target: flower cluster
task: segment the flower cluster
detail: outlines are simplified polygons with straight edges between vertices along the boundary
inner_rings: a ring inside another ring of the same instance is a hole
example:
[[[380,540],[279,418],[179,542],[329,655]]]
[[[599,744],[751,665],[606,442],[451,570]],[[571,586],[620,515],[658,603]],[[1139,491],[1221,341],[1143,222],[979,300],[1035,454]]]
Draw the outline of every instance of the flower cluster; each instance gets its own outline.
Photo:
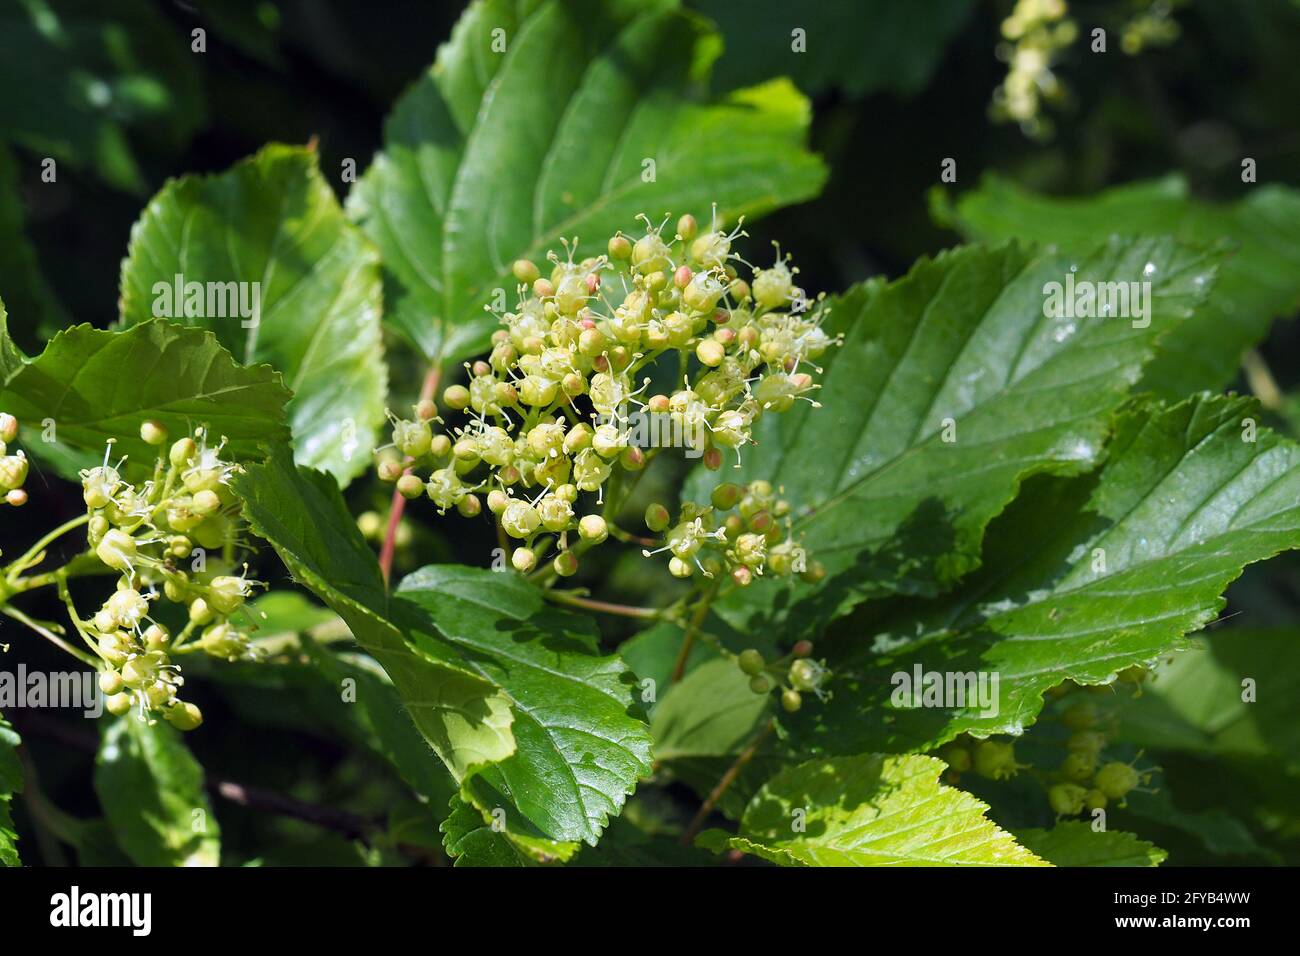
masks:
[[[815,360],[834,343],[821,327],[825,312],[796,285],[797,272],[781,254],[770,268],[752,268],[752,282],[740,277],[732,244],[743,232],[700,231],[693,216],[682,216],[671,239],[647,219],[645,233],[634,239],[619,233],[609,240],[606,255],[574,261],[572,244],[563,258],[551,252],[546,275],[532,260],[516,261],[512,271],[520,284],[515,310],[502,313],[489,358],[467,365],[469,382],[449,386],[441,396],[444,408],[464,415],[464,423],[448,428],[431,400],[416,405],[413,419],[393,420],[392,447],[402,458],[381,459],[378,473],[408,499],[426,494],[440,510],[475,516],[486,506],[515,545],[510,562],[521,571],[532,570],[555,536],[554,572],[567,576],[577,571],[577,554],[613,533],[608,486],[642,470],[662,447],[682,446],[712,469],[720,468],[728,451],[739,457],[761,415],[787,410],[800,398],[813,403]],[[740,530],[724,545],[721,527],[713,539],[728,556],[721,566],[755,572],[793,562],[794,547],[767,536],[775,515],[760,529]],[[677,574],[705,543],[705,512],[685,514],[669,536]],[[650,395],[649,366],[668,355],[676,360],[675,375],[681,386]]]
[[[1051,68],[1056,55],[1075,41],[1077,34],[1076,23],[1066,18],[1067,8],[1066,0],[1018,0],[1012,14],[1002,22],[1001,31],[1006,43],[999,48],[999,56],[1008,63],[1008,74],[994,94],[993,114],[996,119],[1016,121],[1029,135],[1042,136],[1051,130],[1041,114],[1042,101],[1054,102],[1064,98],[1066,90]]]
[[[22,506],[28,501],[28,494],[23,488],[28,474],[29,464],[22,449],[10,455],[7,447],[17,439],[20,424],[12,414],[0,413],[0,493],[5,503],[14,506]]]
[[[726,573],[737,586],[747,586],[759,575],[789,576],[797,574],[814,583],[824,577],[824,570],[818,562],[809,563],[804,547],[793,537],[789,502],[779,498],[770,481],[756,480],[744,486],[724,482],[713,490],[709,507],[686,503],[674,524],[665,506],[653,503],[646,509],[645,520],[648,529],[663,536],[657,548],[642,550],[645,556],[669,552],[669,570],[676,578],[691,577],[697,570],[710,579]]]
[[[803,695],[811,692],[824,702],[831,694],[824,687],[831,675],[824,662],[812,661],[813,646],[810,641],[800,640],[793,647],[790,653],[773,661],[766,660],[758,650],[753,648],[746,649],[736,656],[736,662],[741,671],[748,676],[750,689],[756,694],[765,695],[775,689],[779,689],[782,708],[790,714],[802,708]]]
[[[152,477],[137,485],[123,479],[124,460],[110,465],[111,442],[102,465],[81,472],[83,498],[88,510],[88,544],[99,561],[120,574],[116,590],[88,620],[72,619],[103,662],[99,681],[109,711],[118,715],[135,709],[143,719],[156,712],[181,730],[193,729],[202,722],[198,707],[177,697],[184,681],[173,657],[196,651],[229,661],[255,657],[247,633],[234,622],[256,583],[240,576],[209,570],[208,565],[228,565],[241,535],[239,504],[228,483],[240,467],[221,458],[225,440],[211,447],[204,428],[178,440],[157,461]],[[161,599],[186,606],[188,623],[174,635],[150,615],[152,604]],[[168,441],[167,429],[155,422],[144,422],[140,434],[148,444],[160,446]],[[208,558],[208,550],[220,551],[223,557]]]
[[[1113,693],[1111,684],[1072,691],[1067,683],[1048,696],[1070,698],[1062,702],[1058,719],[1064,731],[1064,756],[1056,770],[1034,773],[1043,783],[1050,808],[1059,816],[1074,816],[1084,812],[1105,809],[1111,801],[1124,801],[1128,794],[1149,783],[1155,768],[1140,770],[1131,762],[1102,759],[1111,739],[1105,716],[1088,696],[1090,692]],[[1030,766],[1017,762],[1013,742],[991,739],[977,740],[962,738],[941,750],[940,755],[949,765],[949,781],[955,783],[962,773],[970,771],[992,780],[1007,779]],[[1134,667],[1120,673],[1118,683],[1140,685],[1146,674],[1145,669]]]

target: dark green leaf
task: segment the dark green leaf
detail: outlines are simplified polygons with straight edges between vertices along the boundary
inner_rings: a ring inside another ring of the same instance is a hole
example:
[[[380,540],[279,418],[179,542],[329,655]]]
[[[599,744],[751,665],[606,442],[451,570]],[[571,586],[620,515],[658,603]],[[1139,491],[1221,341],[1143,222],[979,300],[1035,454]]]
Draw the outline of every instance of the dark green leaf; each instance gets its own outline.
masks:
[[[384,148],[353,192],[348,206],[383,252],[391,321],[432,359],[450,362],[483,349],[496,322],[483,308],[497,290],[512,290],[511,262],[523,256],[539,262],[564,239],[579,237],[578,256],[601,253],[615,230],[636,230],[635,216],[693,213],[707,222],[713,201],[722,219],[756,215],[816,194],[826,174],[819,161],[803,149],[809,119],[807,102],[786,82],[742,91],[718,103],[703,100],[710,64],[720,50],[717,36],[700,20],[657,0],[646,3],[547,2],[534,4],[481,0],[471,5],[427,74],[398,102],[386,126]]]
[[[0,397],[0,407],[20,418],[35,435],[49,418],[58,446],[101,453],[107,439],[115,437],[114,456],[128,455],[132,460],[151,463],[159,451],[139,439],[139,427],[147,418],[162,422],[176,437],[188,434],[196,425],[207,424],[211,436],[228,438],[227,452],[237,458],[261,457],[264,444],[287,437],[284,406],[289,396],[275,371],[264,365],[245,367],[237,365],[212,334],[164,322],[151,322],[120,332],[102,331],[83,324],[59,333],[40,355],[11,375]]]
[[[995,240],[1013,237],[1051,242],[1076,255],[1110,235],[1168,235],[1200,244],[1229,238],[1239,247],[1220,269],[1214,296],[1198,308],[1194,316],[1161,342],[1160,352],[1145,372],[1142,387],[1169,399],[1179,399],[1199,389],[1220,389],[1233,381],[1242,353],[1263,337],[1273,319],[1291,314],[1300,304],[1300,192],[1280,185],[1252,186],[1249,196],[1233,204],[1210,204],[1190,198],[1186,181],[1180,175],[1116,187],[1092,197],[1063,199],[1036,195],[998,177],[989,176],[978,189],[963,195],[957,205],[957,226],[969,237]]]
[[[1094,831],[1089,823],[1068,820],[1059,822],[1051,830],[1039,829],[1024,830],[1016,833],[1016,838],[1033,853],[1056,866],[1083,867],[1143,867],[1158,866],[1167,856],[1165,851],[1129,833],[1118,831]]]
[[[162,315],[212,332],[241,363],[267,362],[280,371],[293,394],[289,412],[299,463],[327,469],[343,483],[367,468],[383,417],[386,380],[380,329],[382,305],[378,257],[372,245],[347,220],[317,166],[316,154],[304,148],[273,145],[216,176],[190,176],[169,182],[151,202],[134,228],[121,276],[121,317],[128,327]],[[202,292],[202,303],[176,291],[178,281]]]
[[[163,721],[148,723],[133,715],[101,721],[102,738],[94,773],[94,786],[117,841],[134,863],[143,866],[216,866],[219,861],[219,828],[205,794],[203,771],[181,739],[181,734]]]

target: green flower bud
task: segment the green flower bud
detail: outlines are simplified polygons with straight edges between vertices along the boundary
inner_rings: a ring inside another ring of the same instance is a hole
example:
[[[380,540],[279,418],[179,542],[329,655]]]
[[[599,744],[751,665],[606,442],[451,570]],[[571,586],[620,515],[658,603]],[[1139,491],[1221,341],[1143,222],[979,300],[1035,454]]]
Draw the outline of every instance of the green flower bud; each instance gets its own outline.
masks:
[[[1079,814],[1083,809],[1088,792],[1085,788],[1073,783],[1060,783],[1049,788],[1048,793],[1049,804],[1054,812],[1060,816],[1073,816]]]
[[[125,685],[120,674],[117,671],[107,670],[100,673],[98,679],[98,685],[101,691],[107,695],[114,695],[119,693]]]
[[[532,549],[525,547],[516,548],[511,557],[511,561],[514,568],[521,573],[527,573],[532,571],[536,564],[536,554]]]
[[[541,518],[537,510],[527,501],[515,500],[508,505],[502,515],[502,526],[507,533],[513,537],[522,539],[530,536],[536,531],[541,522]]]
[[[168,432],[165,426],[159,422],[151,420],[142,423],[139,434],[142,440],[152,446],[159,446],[166,442],[168,437]]]
[[[207,623],[212,620],[213,614],[212,610],[207,601],[202,598],[195,598],[189,606],[189,620],[197,625],[202,625]]]
[[[782,692],[781,699],[781,703],[784,710],[789,713],[795,713],[801,708],[802,702],[802,696],[797,690],[787,689]]]
[[[536,264],[531,261],[524,259],[518,259],[512,265],[512,273],[519,282],[530,284],[536,281],[540,275],[540,271]]]
[[[749,686],[752,692],[756,694],[766,694],[771,691],[772,686],[771,682],[766,676],[760,675],[756,675],[750,679]]]
[[[403,497],[409,500],[420,497],[425,492],[425,482],[418,476],[414,474],[405,474],[396,482],[396,489]]]
[[[662,504],[654,503],[647,506],[644,517],[646,525],[651,531],[660,532],[666,528],[670,521],[670,515],[668,511]]]
[[[432,431],[428,421],[418,421],[398,420],[393,424],[392,433],[392,442],[402,454],[411,458],[420,458],[429,451],[432,440]]]
[[[596,544],[602,543],[608,536],[607,525],[603,517],[596,515],[586,515],[579,522],[579,534],[582,539],[592,541]]]
[[[169,460],[172,466],[179,468],[188,467],[198,453],[198,449],[193,439],[186,437],[175,441],[169,451]]]
[[[625,236],[618,234],[611,238],[608,243],[607,250],[611,259],[619,261],[623,261],[627,260],[631,257],[633,248],[631,241]]]
[[[1119,762],[1110,762],[1101,767],[1097,772],[1094,783],[1096,788],[1108,798],[1121,799],[1138,785],[1140,781],[1140,776],[1137,771],[1127,764]]]
[[[556,573],[560,576],[567,577],[571,576],[577,572],[579,565],[578,559],[571,551],[566,551],[559,554],[554,560],[552,566]]]
[[[187,732],[197,728],[203,723],[203,716],[200,710],[196,705],[186,702],[177,702],[167,709],[164,715],[166,720],[180,731]]]
[[[746,674],[751,676],[759,674],[764,670],[766,662],[762,654],[756,649],[750,648],[742,651],[737,658],[738,667]]]
[[[115,570],[130,571],[137,552],[135,539],[129,534],[114,527],[106,533],[95,549],[96,556],[106,565]]]
[[[462,410],[468,406],[470,402],[470,394],[468,389],[464,385],[457,384],[448,387],[443,394],[443,403],[454,410],[458,411]]]
[[[975,772],[987,778],[997,780],[1010,778],[1020,769],[1015,759],[1014,744],[991,740],[982,740],[975,747],[973,758]]]
[[[105,701],[105,708],[111,714],[117,716],[121,716],[129,712],[132,706],[132,699],[130,694],[124,692],[120,692],[107,697]]]
[[[7,413],[0,413],[0,441],[7,443],[13,442],[17,437],[19,429],[19,423],[14,415]]]
[[[697,344],[695,352],[697,358],[704,366],[715,367],[721,364],[726,355],[724,346],[712,339],[704,339]]]

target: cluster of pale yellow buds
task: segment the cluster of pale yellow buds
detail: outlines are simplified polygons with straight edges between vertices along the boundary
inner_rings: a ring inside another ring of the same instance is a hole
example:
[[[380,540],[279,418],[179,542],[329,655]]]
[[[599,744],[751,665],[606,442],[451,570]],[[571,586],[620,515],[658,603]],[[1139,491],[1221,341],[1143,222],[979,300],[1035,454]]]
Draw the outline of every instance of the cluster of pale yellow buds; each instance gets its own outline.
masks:
[[[1048,122],[1042,114],[1042,103],[1060,101],[1067,91],[1051,67],[1059,52],[1073,43],[1077,35],[1077,25],[1065,16],[1068,12],[1065,0],[1018,0],[1012,14],[1002,22],[1001,31],[1006,42],[999,47],[999,56],[1008,63],[1008,75],[994,93],[992,112],[995,119],[1016,121],[1029,135],[1041,136],[1051,131]]]
[[[73,620],[102,660],[100,682],[109,712],[120,714],[135,709],[143,719],[156,712],[182,731],[197,728],[203,717],[196,706],[177,698],[184,681],[173,657],[199,651],[227,661],[255,658],[247,631],[234,622],[257,583],[217,569],[228,564],[242,532],[239,501],[230,489],[230,480],[241,468],[221,458],[225,441],[210,447],[205,429],[199,428],[192,437],[177,439],[157,461],[151,477],[136,485],[124,479],[125,459],[110,465],[111,442],[101,465],[81,472],[83,499],[88,510],[88,544],[99,561],[120,574],[116,590],[88,621]],[[152,602],[162,599],[186,606],[187,624],[175,635],[149,615]],[[139,435],[149,445],[162,446],[169,440],[166,429],[158,422],[144,422]]]
[[[506,536],[516,541],[510,561],[520,571],[533,570],[544,545],[555,544],[554,572],[567,576],[577,571],[577,544],[589,547],[611,533],[604,516],[591,513],[582,518],[583,504],[607,505],[606,486],[623,473],[640,472],[664,447],[680,447],[711,469],[719,469],[730,451],[739,457],[761,415],[786,411],[798,400],[813,402],[815,360],[834,343],[821,327],[826,312],[796,284],[797,272],[781,254],[771,268],[750,268],[752,282],[740,277],[733,242],[744,233],[714,228],[701,234],[693,216],[679,218],[672,237],[646,219],[644,235],[611,237],[604,255],[574,261],[571,244],[566,258],[551,253],[546,275],[532,260],[513,264],[519,296],[515,310],[502,312],[489,357],[466,366],[469,380],[449,386],[441,396],[444,409],[464,415],[461,423],[449,428],[432,400],[417,404],[412,419],[393,419],[392,444],[380,450],[379,475],[408,499],[426,495],[442,513],[452,508],[471,518],[488,506]],[[679,388],[650,394],[650,367],[665,356],[672,358]]]
[[[0,412],[0,491],[6,504],[13,506],[21,506],[27,503],[28,496],[23,487],[29,471],[29,464],[24,452],[20,449],[10,455],[8,446],[17,440],[19,423],[13,415]]]

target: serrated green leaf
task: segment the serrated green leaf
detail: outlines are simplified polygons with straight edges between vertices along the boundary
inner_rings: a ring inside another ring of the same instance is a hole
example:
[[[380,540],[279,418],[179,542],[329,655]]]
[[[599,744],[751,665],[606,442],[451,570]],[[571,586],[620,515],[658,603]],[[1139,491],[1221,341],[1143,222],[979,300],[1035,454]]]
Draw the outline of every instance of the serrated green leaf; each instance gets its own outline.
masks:
[[[376,562],[346,511],[338,492],[319,472],[293,467],[281,450],[263,466],[253,466],[234,483],[254,532],[271,542],[296,578],[344,618],[359,642],[387,670],[418,727],[481,810],[506,809],[512,834],[558,841],[584,840],[594,843],[609,814],[616,814],[639,777],[649,773],[650,732],[637,712],[634,677],[617,658],[598,655],[589,620],[545,607],[539,591],[516,576],[460,567],[429,567],[406,578],[396,595],[386,595]]]
[[[0,866],[13,867],[21,865],[17,849],[18,836],[10,812],[11,798],[22,790],[23,778],[22,768],[15,749],[21,742],[11,725],[0,715]]]
[[[535,832],[552,840],[596,842],[609,817],[616,816],[640,777],[650,774],[651,735],[641,713],[635,678],[620,659],[596,653],[596,629],[589,618],[546,607],[538,590],[517,575],[457,566],[429,566],[404,578],[394,598],[417,607],[427,622],[411,639],[426,653],[454,661],[501,686],[508,693],[514,715],[515,755],[468,778],[464,790],[485,813],[502,806],[523,820],[506,819],[512,832]]]
[[[514,290],[511,263],[522,256],[539,262],[565,238],[579,237],[578,256],[599,254],[616,229],[634,230],[636,216],[693,213],[706,222],[714,201],[723,220],[755,215],[816,195],[826,175],[821,163],[803,149],[809,119],[807,103],[788,82],[776,82],[711,103],[703,98],[711,62],[719,52],[718,38],[702,20],[674,9],[674,3],[516,2],[480,0],[469,7],[428,73],[398,102],[386,126],[384,148],[349,197],[350,210],[383,252],[391,322],[434,361],[450,362],[484,349],[496,321],[482,309],[497,289]]]
[[[140,424],[149,418],[163,423],[175,437],[187,434],[197,425],[206,424],[211,435],[228,437],[227,452],[239,460],[263,456],[263,444],[287,438],[284,408],[289,396],[276,373],[266,365],[239,367],[211,333],[155,320],[120,332],[99,330],[83,324],[58,333],[42,353],[10,375],[0,398],[0,406],[36,430],[50,418],[59,451],[87,451],[101,454],[108,438],[116,439],[113,454],[149,464],[159,451],[139,438]],[[32,454],[41,455],[41,443],[32,442]]]
[[[25,356],[12,340],[8,328],[8,316],[4,301],[0,298],[0,388],[14,375],[25,361]]]
[[[1066,199],[1036,195],[1000,177],[987,177],[978,189],[964,194],[957,203],[957,225],[968,237],[995,240],[1013,237],[1054,243],[1067,251],[1088,249],[1109,235],[1171,235],[1185,241],[1203,243],[1229,238],[1239,247],[1221,267],[1214,294],[1190,319],[1160,344],[1160,352],[1145,372],[1141,388],[1175,400],[1201,389],[1219,390],[1233,380],[1243,351],[1263,338],[1272,320],[1292,313],[1300,304],[1300,191],[1279,185],[1251,186],[1248,196],[1231,204],[1212,204],[1190,198],[1185,178],[1174,176],[1116,187],[1090,197]]]
[[[774,74],[788,75],[805,91],[814,95],[836,88],[853,97],[887,90],[905,96],[915,94],[926,85],[953,36],[966,24],[975,7],[973,0],[929,0],[921,17],[913,0],[825,0],[796,9],[782,0],[750,0],[744,4],[728,0],[692,0],[690,5],[718,23],[727,45],[715,74],[715,84],[725,89],[759,81]],[[793,49],[792,28],[803,29],[804,49]]]
[[[253,532],[271,543],[294,577],[342,617],[361,646],[388,672],[416,726],[459,782],[477,765],[505,759],[515,750],[509,701],[493,682],[458,665],[424,655],[402,635],[411,623],[390,618],[390,602],[378,564],[347,510],[336,483],[326,474],[294,465],[286,448],[278,447],[265,465],[253,466],[233,483]]]
[[[1129,833],[1118,831],[1094,831],[1089,823],[1081,821],[1061,821],[1050,829],[1031,829],[1016,832],[1016,837],[1022,845],[1043,859],[1058,867],[1156,867],[1166,859],[1167,852]]]
[[[1042,692],[1068,679],[1087,684],[1105,683],[1126,666],[1146,663],[1180,645],[1182,636],[1211,622],[1223,606],[1223,590],[1249,564],[1300,545],[1300,446],[1262,428],[1254,441],[1243,440],[1259,410],[1251,400],[1200,396],[1174,407],[1142,404],[1120,418],[1104,469],[1088,478],[1043,480],[1024,494],[989,532],[983,568],[954,593],[936,601],[903,601],[846,620],[836,640],[822,644],[836,677],[831,682],[832,700],[794,718],[813,745],[845,752],[866,746],[891,751],[933,748],[960,733],[1020,733],[1042,711]],[[980,705],[897,708],[891,705],[898,674],[912,674],[918,665],[925,672],[997,676],[996,714],[981,712]]]
[[[512,833],[502,825],[494,827],[478,808],[458,796],[450,802],[451,812],[439,827],[444,835],[444,848],[457,867],[527,867],[568,860],[579,844],[532,840]]]
[[[1215,256],[1162,240],[1111,241],[1084,258],[1016,246],[960,248],[918,263],[906,277],[888,285],[875,281],[856,287],[830,305],[830,326],[846,334],[843,346],[831,350],[816,409],[803,402],[787,413],[763,416],[754,433],[759,446],[743,452],[742,479],[766,478],[781,489],[794,508],[795,528],[812,558],[825,564],[829,577],[817,586],[763,580],[718,605],[718,612],[741,628],[758,631],[765,616],[788,633],[809,632],[864,599],[894,593],[934,595],[977,567],[986,524],[1013,499],[1022,481],[1037,473],[1080,474],[1101,461],[1112,413],[1122,403],[1161,336],[1178,327],[1201,299],[1212,275]],[[1065,283],[1068,275],[1077,283],[1150,283],[1146,318],[1069,318],[1048,314],[1047,284]],[[682,497],[701,502],[716,475],[699,470]]]
[[[280,371],[294,395],[288,409],[299,463],[328,470],[344,484],[367,467],[383,419],[386,379],[381,337],[382,296],[378,257],[372,245],[346,218],[318,168],[316,154],[306,149],[272,144],[220,175],[189,176],[169,182],[151,201],[134,228],[121,275],[121,319],[128,327],[161,315],[211,331],[240,362],[267,362]],[[244,318],[227,297],[208,296],[208,289],[229,292],[231,283],[245,283],[242,300],[251,316],[255,282],[261,310],[255,318]],[[203,307],[192,309],[174,293],[178,275],[183,283],[204,283]]]
[[[763,787],[746,808],[738,837],[715,830],[700,835],[698,843],[713,850],[737,849],[785,866],[978,865],[1042,866],[1046,864],[985,817],[986,805],[966,792],[941,785],[938,778],[945,766],[941,760],[917,755],[899,757],[865,756],[809,761],[782,772]]]
[[[143,866],[215,866],[219,864],[219,827],[204,790],[204,772],[181,739],[181,734],[163,721],[145,722],[132,713],[122,718],[101,720],[101,742],[95,765],[94,787],[118,842],[134,863]]]

